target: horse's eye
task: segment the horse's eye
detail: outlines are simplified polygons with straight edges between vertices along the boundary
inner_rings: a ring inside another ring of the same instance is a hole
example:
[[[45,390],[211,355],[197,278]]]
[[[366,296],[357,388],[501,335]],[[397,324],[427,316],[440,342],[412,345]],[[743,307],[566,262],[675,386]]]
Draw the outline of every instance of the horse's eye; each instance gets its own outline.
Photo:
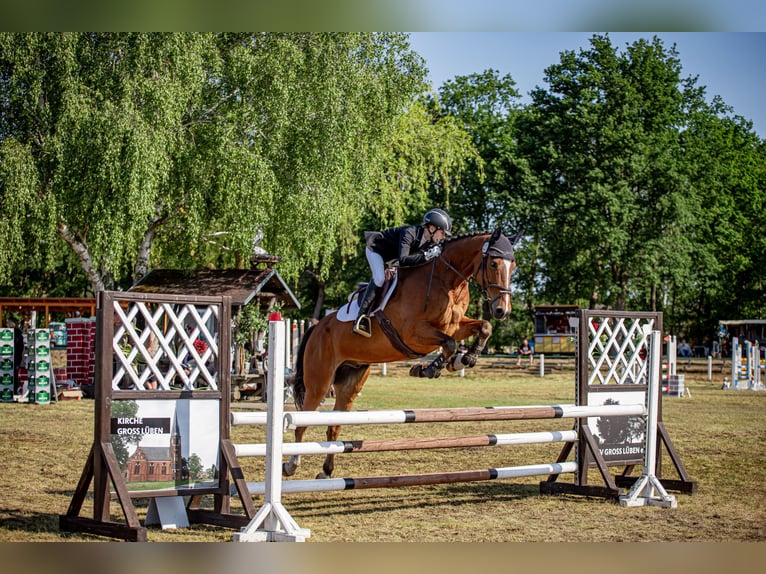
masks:
[[[495,261],[491,261],[491,267],[494,269],[496,269],[498,266],[497,262]]]

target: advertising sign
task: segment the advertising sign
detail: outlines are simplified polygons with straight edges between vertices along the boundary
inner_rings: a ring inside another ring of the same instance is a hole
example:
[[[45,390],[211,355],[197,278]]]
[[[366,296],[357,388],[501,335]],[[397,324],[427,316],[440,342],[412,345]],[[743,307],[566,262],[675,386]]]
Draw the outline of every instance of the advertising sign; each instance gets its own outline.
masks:
[[[588,418],[588,425],[591,432],[598,443],[600,452],[606,463],[626,463],[639,462],[643,461],[645,434],[645,421],[643,416],[604,416]],[[623,404],[621,405],[644,404],[647,396],[644,391],[620,392],[596,392],[588,394],[588,406]]]

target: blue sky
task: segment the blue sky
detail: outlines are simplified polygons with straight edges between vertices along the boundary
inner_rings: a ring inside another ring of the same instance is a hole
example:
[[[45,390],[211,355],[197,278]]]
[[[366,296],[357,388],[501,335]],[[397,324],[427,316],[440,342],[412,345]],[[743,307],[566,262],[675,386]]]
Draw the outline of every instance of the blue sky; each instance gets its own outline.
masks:
[[[560,51],[587,48],[594,32],[417,32],[410,35],[411,47],[425,59],[433,86],[437,89],[446,81],[456,76],[480,72],[490,68],[497,70],[502,74],[510,74],[526,103],[528,92],[536,86],[544,86],[543,75],[545,67],[558,62]],[[682,77],[698,76],[698,85],[705,86],[708,99],[717,94],[740,115],[752,121],[754,129],[762,139],[766,139],[766,61],[766,32],[650,32],[646,33],[624,32],[609,32],[613,44],[621,50],[638,38],[658,36],[668,49],[675,43],[682,63]]]

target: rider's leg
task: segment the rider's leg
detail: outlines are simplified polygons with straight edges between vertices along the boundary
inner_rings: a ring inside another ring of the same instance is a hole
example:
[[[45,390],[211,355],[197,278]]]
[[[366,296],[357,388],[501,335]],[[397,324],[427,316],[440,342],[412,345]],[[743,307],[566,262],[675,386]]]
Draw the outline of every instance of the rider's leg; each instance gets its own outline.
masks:
[[[373,281],[370,281],[362,297],[357,318],[354,324],[353,331],[358,334],[369,337],[371,336],[371,324],[368,315],[370,308],[378,293],[380,288],[375,285]]]
[[[366,248],[366,256],[372,272],[372,281],[369,282],[366,290],[360,302],[360,306],[357,318],[354,323],[353,332],[367,337],[371,337],[371,325],[368,315],[370,308],[383,285],[385,278],[385,265],[382,257],[377,253],[369,248]]]

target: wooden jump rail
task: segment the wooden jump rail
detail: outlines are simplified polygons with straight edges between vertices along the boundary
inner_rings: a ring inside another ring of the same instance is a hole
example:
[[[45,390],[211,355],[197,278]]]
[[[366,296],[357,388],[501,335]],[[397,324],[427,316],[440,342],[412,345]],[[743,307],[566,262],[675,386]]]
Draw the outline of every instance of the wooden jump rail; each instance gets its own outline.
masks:
[[[286,493],[296,493],[405,487],[495,480],[555,474],[572,473],[577,471],[577,462],[561,462],[563,463],[541,464],[480,470],[456,471],[452,472],[390,476],[381,476],[358,478],[336,478],[308,480],[292,480],[283,482],[282,491]],[[260,495],[266,494],[266,482],[247,482],[251,494]]]
[[[610,416],[644,416],[647,408],[643,404],[623,405],[580,406],[571,404],[565,405],[481,407],[420,409],[377,411],[297,411],[284,414],[285,427],[289,429],[304,426],[357,425],[376,424],[467,422],[552,419],[557,418],[576,418]],[[252,413],[234,412],[231,416],[231,425],[264,424],[262,413]]]
[[[493,446],[503,446],[523,444],[538,444],[558,442],[575,442],[578,434],[572,429],[562,431],[548,431],[525,433],[491,434],[448,438],[442,437],[399,439],[363,440],[287,443],[283,444],[282,455],[311,455],[395,451]],[[268,444],[235,444],[234,449],[237,456],[253,457],[266,455]]]

